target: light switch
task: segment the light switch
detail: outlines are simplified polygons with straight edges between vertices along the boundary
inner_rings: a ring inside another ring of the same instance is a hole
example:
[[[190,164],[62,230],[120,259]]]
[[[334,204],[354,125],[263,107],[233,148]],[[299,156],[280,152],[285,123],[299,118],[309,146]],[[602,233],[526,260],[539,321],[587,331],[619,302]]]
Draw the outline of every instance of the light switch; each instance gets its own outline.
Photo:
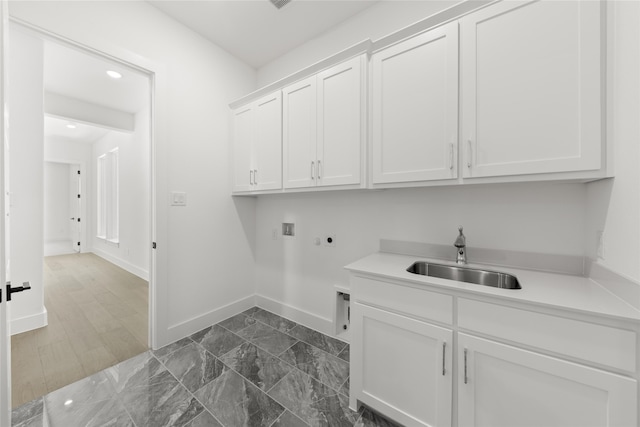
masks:
[[[184,192],[172,192],[171,195],[171,206],[186,206],[186,193]]]

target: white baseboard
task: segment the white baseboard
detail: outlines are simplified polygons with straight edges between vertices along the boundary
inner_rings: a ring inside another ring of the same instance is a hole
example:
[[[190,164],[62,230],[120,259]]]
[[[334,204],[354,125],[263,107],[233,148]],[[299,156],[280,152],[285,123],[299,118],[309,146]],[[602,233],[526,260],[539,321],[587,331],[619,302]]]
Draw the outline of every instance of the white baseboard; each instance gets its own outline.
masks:
[[[255,297],[257,306],[303,325],[327,335],[345,341],[346,336],[336,336],[334,322],[330,319],[324,318],[306,311],[302,310],[265,296],[256,294]]]
[[[48,314],[46,308],[43,307],[43,310],[39,313],[14,319],[11,322],[10,327],[11,335],[14,335],[25,332],[44,327],[48,325]]]
[[[203,314],[171,326],[167,330],[166,343],[159,343],[160,347],[171,343],[188,336],[203,329],[244,311],[256,305],[255,296],[251,295],[249,296]]]
[[[126,261],[112,255],[106,252],[96,248],[92,248],[89,252],[93,253],[98,256],[137,276],[145,280],[149,281],[149,275],[148,271],[134,265]]]

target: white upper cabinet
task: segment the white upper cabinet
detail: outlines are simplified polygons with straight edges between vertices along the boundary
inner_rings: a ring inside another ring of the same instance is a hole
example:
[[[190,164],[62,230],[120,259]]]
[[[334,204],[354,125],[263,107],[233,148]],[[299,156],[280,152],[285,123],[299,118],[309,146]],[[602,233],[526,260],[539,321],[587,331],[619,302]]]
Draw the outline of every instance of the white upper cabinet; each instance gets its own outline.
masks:
[[[363,98],[362,57],[357,57],[287,87],[283,91],[283,122],[284,188],[300,188],[322,186],[356,185],[361,183],[363,139]]]
[[[317,79],[318,110],[317,145],[316,153],[318,165],[317,185],[324,186],[357,184],[361,183],[362,143],[362,134],[364,103],[362,77],[362,58],[359,57],[318,74]]]
[[[292,188],[310,187],[315,185],[316,171],[316,77],[313,76],[283,89],[283,172],[284,188]]]
[[[233,178],[232,191],[236,193],[278,189],[282,188],[282,101],[281,94],[279,91],[262,98],[248,105],[237,108],[233,113]]]
[[[253,177],[255,190],[272,190],[282,188],[282,103],[281,92],[279,91],[271,95],[263,98],[256,102],[254,107],[255,113],[255,132],[253,150],[254,175]]]
[[[372,179],[374,184],[451,179],[457,177],[458,113],[458,22],[452,22],[372,54]]]
[[[233,111],[233,161],[232,192],[246,192],[252,190],[253,176],[252,154],[253,134],[253,118],[254,112],[251,105],[241,107]]]
[[[461,18],[462,132],[463,176],[467,178],[596,170],[600,169],[602,148],[601,3],[597,1],[504,1]]]

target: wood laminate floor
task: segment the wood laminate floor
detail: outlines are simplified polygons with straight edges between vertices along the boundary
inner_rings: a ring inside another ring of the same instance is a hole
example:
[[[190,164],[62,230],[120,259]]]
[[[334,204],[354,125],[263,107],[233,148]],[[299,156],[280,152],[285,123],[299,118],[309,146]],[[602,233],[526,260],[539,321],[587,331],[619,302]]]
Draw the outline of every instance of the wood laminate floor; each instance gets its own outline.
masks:
[[[44,292],[45,306],[48,311],[48,326],[35,330],[12,336],[12,404],[14,408],[148,350],[148,282],[90,253],[46,257],[44,261]]]

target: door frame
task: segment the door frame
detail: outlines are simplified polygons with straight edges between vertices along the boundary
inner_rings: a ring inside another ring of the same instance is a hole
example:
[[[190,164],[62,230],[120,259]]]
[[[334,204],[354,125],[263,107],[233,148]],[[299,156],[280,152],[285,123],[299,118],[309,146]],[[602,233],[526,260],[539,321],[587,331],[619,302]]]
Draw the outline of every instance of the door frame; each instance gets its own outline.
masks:
[[[7,237],[5,223],[5,207],[6,203],[5,180],[8,175],[8,171],[5,165],[7,147],[6,143],[8,117],[5,99],[7,83],[6,63],[8,48],[7,42],[8,30],[8,2],[3,0],[0,4],[0,189],[3,193],[0,197],[0,211],[2,215],[0,222],[0,286],[2,298],[0,302],[0,427],[11,427],[11,348],[8,307],[4,293],[4,285],[7,279],[6,257],[7,251]]]
[[[88,241],[88,232],[87,228],[88,220],[88,211],[86,190],[88,187],[88,179],[86,171],[87,169],[86,162],[65,158],[46,158],[45,156],[44,163],[54,163],[68,165],[66,166],[78,165],[81,172],[80,177],[81,189],[80,208],[79,215],[81,219],[80,246],[80,253],[83,253]]]
[[[166,179],[160,171],[166,171],[167,159],[166,145],[162,143],[165,138],[159,137],[166,134],[165,115],[160,107],[166,91],[166,72],[164,64],[150,60],[130,51],[114,46],[107,40],[92,40],[91,45],[65,37],[20,19],[8,16],[9,25],[14,25],[44,40],[48,40],[96,57],[117,63],[124,67],[145,75],[149,78],[149,106],[150,110],[149,129],[149,153],[150,165],[149,188],[150,211],[149,232],[149,319],[148,344],[150,348],[156,349],[167,343],[168,322],[166,314],[168,309],[167,260],[166,248],[159,249],[153,248],[152,243],[159,240],[166,241],[168,217],[166,209],[159,209],[158,207],[167,205]]]

